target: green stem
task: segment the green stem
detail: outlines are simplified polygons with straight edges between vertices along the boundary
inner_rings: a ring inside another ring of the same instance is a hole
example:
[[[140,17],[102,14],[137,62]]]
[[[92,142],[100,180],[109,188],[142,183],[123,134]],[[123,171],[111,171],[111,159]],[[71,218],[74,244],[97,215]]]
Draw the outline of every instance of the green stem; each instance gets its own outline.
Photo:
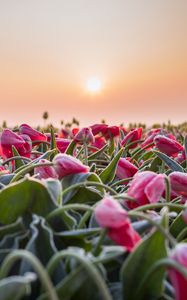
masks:
[[[118,181],[117,181],[110,185],[112,187],[114,187],[120,184],[128,183],[129,181],[133,179],[133,177],[130,177],[122,179]]]
[[[162,267],[168,268],[166,269],[172,268],[179,272],[180,272],[181,275],[185,277],[186,280],[187,278],[187,269],[185,268],[175,261],[169,258],[164,258],[162,259],[161,259],[152,265],[152,267],[150,268],[145,276],[141,285],[138,292],[140,293],[144,288],[147,283],[154,272],[158,270],[160,268],[164,268]]]
[[[84,267],[97,287],[99,292],[101,295],[102,300],[112,300],[112,298],[110,294],[106,284],[98,271],[94,265],[86,258],[84,258],[78,254],[72,251],[68,250],[63,250],[59,252],[52,257],[47,266],[48,273],[51,275],[59,263],[60,260],[67,257],[73,257],[79,261]]]
[[[138,155],[148,148],[154,145],[153,141],[152,143],[149,144],[145,146],[140,149],[139,149],[134,153],[133,154],[131,157],[130,161],[131,161]]]
[[[49,214],[48,215],[46,218],[47,221],[49,221],[53,218],[58,216],[63,212],[69,210],[77,210],[88,211],[92,212],[93,210],[93,208],[88,205],[80,204],[68,204],[66,205],[61,207],[54,210]]]
[[[87,166],[88,164],[88,147],[86,142],[84,142],[84,161]]]
[[[171,187],[170,182],[168,177],[165,177],[165,185],[166,197],[166,201],[169,202],[170,202],[171,198]]]
[[[8,274],[13,265],[16,261],[21,259],[25,259],[30,263],[37,273],[42,283],[43,287],[45,287],[48,297],[49,300],[59,300],[50,278],[38,258],[28,251],[24,250],[14,250],[13,252],[6,256],[1,266],[0,273],[0,279],[5,278]]]
[[[154,226],[166,237],[173,247],[177,246],[176,245],[176,241],[169,232],[165,230],[162,226],[151,218],[146,215],[147,214],[132,211],[128,212],[128,214],[129,217],[134,217],[141,218],[146,220],[151,224]]]
[[[187,208],[184,205],[171,203],[166,202],[168,203],[161,203],[149,204],[141,206],[138,207],[132,210],[134,212],[142,211],[147,210],[161,208],[165,206],[172,208],[179,209],[183,210]]]
[[[63,196],[74,189],[78,188],[84,186],[82,187],[92,186],[101,187],[110,192],[112,193],[110,194],[117,195],[117,192],[110,187],[104,184],[99,182],[90,181],[86,181],[84,182],[77,183],[73,185],[72,185],[63,191],[62,196]]]
[[[2,161],[2,165],[4,165],[8,163],[13,160],[17,160],[21,159],[25,161],[29,161],[28,162],[32,161],[32,160],[23,156],[15,156],[13,157],[12,157],[8,159],[3,162]]]
[[[93,254],[94,256],[98,256],[100,252],[101,247],[104,239],[107,233],[107,229],[106,228],[102,230],[99,237],[98,241],[94,250],[93,249]]]
[[[21,178],[21,177],[30,172],[35,168],[38,167],[40,167],[53,166],[54,164],[50,162],[48,163],[43,163],[33,164],[28,166],[28,165],[21,170],[17,173],[15,175],[10,182],[11,183],[15,182]]]

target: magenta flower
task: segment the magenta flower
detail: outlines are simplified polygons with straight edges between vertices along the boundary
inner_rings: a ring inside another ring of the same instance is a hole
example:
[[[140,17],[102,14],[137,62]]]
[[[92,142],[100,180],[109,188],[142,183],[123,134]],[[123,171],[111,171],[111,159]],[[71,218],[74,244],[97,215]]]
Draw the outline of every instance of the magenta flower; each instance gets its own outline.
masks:
[[[1,135],[0,142],[0,146],[2,154],[3,157],[8,158],[12,157],[13,156],[12,151],[12,146],[13,146],[17,149],[18,153],[22,156],[29,157],[30,155],[31,148],[29,142],[29,137],[24,135],[23,137],[18,135],[12,131],[8,129],[4,129]]]
[[[19,128],[19,130],[20,134],[24,134],[28,135],[31,139],[33,141],[47,141],[47,139],[46,135],[34,129],[28,125],[26,124],[22,124]]]
[[[165,189],[165,175],[163,174],[157,174],[151,171],[143,171],[145,172],[136,173],[133,179],[130,184],[130,186],[128,190],[128,196],[129,196],[136,199],[136,202],[128,201],[126,202],[129,208],[134,208],[143,205],[151,203],[155,203],[159,201]]]
[[[138,170],[138,168],[133,164],[125,158],[120,158],[118,162],[118,163],[116,171],[116,176],[120,179],[125,179],[131,177],[133,177]]]
[[[47,166],[43,165],[45,166],[40,166],[35,168],[34,170],[34,174],[37,174],[37,177],[41,179],[53,178],[56,179],[58,178],[58,176],[53,166]],[[45,159],[42,159],[40,160],[39,161],[40,164],[45,163],[43,164],[47,163],[49,163],[51,162]]]
[[[60,153],[55,156],[53,160],[54,166],[55,169],[60,179],[61,179],[66,176],[69,175],[80,173],[86,173],[89,171],[89,167],[82,164],[82,162],[78,159],[70,155]]]
[[[170,181],[171,185],[172,191],[176,193],[176,195],[180,196],[187,197],[187,173],[185,173],[174,171],[176,172],[172,172],[169,176]]]
[[[142,135],[142,129],[141,127],[130,131],[124,138],[121,142],[121,145],[124,146],[128,145],[130,143],[140,140]],[[137,143],[134,144],[129,147],[129,148],[133,148],[137,147]]]
[[[62,153],[64,153],[68,147],[70,143],[70,140],[68,139],[60,138],[56,138],[56,143],[58,150]]]
[[[92,128],[86,127],[84,128],[83,128],[79,131],[78,132],[74,137],[73,140],[77,143],[82,143],[80,144],[87,143],[93,143],[94,141],[94,136],[91,129]]]
[[[175,299],[178,300],[186,300],[187,296],[187,280],[180,272],[173,268],[169,268],[168,272],[169,274],[170,279],[175,289]],[[170,258],[179,264],[187,270],[187,244],[185,243],[179,243],[173,250],[170,255]]]
[[[112,197],[106,196],[103,200],[98,203],[96,207],[94,212],[96,220],[101,227],[106,228],[108,229],[107,233],[110,238],[117,244],[122,246],[129,251],[132,251],[136,245],[141,239],[139,235],[133,228],[128,217],[127,213],[116,200],[115,201]]]
[[[154,139],[154,142],[157,148],[162,152],[168,155],[169,156],[176,156],[179,152],[184,150],[184,147],[179,143],[175,140],[165,136],[161,135],[157,135]]]

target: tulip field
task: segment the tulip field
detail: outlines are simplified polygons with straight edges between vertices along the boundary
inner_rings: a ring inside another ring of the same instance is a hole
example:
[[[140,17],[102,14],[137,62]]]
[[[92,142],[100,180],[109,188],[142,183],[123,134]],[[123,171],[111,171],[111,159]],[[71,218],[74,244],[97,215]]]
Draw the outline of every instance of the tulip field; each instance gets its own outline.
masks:
[[[50,128],[34,128],[26,124],[10,128],[3,128],[0,132],[0,300],[124,300],[187,300],[187,137],[184,129],[173,127],[154,127],[148,128],[136,127],[110,126],[103,123],[82,128],[72,127],[58,129]]]

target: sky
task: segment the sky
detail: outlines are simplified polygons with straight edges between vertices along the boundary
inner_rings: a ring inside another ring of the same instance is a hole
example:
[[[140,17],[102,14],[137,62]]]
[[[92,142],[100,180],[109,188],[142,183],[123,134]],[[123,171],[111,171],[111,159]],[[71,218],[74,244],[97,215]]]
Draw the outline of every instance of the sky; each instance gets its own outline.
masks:
[[[187,0],[181,0],[31,0],[0,0],[0,124],[5,119],[10,126],[23,123],[37,125],[42,122],[42,115],[44,111],[49,111],[49,122],[59,125],[61,120],[69,121],[74,117],[80,120],[82,126],[100,122],[103,118],[110,124],[116,124],[132,122],[144,122],[148,124],[162,122],[169,119],[176,124],[187,120]],[[87,90],[87,80],[95,76],[101,82],[101,90],[95,94]]]

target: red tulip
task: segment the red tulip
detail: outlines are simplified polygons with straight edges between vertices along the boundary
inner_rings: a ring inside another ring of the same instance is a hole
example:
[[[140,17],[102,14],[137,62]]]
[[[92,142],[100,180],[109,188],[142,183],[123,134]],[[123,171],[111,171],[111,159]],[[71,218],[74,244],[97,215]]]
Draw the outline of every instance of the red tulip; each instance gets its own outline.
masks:
[[[162,152],[170,156],[176,156],[179,152],[184,150],[184,147],[179,143],[177,141],[162,135],[158,135],[154,138],[154,142],[157,148]]]
[[[136,202],[128,201],[126,202],[129,208],[133,208],[150,203],[155,203],[159,201],[165,189],[165,175],[163,174],[157,174],[151,171],[143,171],[145,172],[136,173],[132,181],[128,190],[128,196],[132,197],[136,199]]]
[[[179,196],[182,196],[187,197],[187,173],[177,172],[178,171],[171,173],[169,176],[170,181],[172,190],[173,191]]]
[[[70,140],[69,139],[57,138],[56,139],[56,143],[58,150],[62,153],[64,153],[68,147],[70,143]]]
[[[108,196],[98,203],[98,204],[95,209],[95,216],[96,220],[101,227],[106,228],[108,229],[107,233],[110,238],[117,244],[122,246],[129,251],[132,251],[136,245],[141,239],[139,235],[133,228],[128,217],[127,213],[121,206],[118,202],[111,197]]]
[[[142,129],[141,127],[136,129],[135,129],[129,132],[124,138],[121,142],[121,145],[124,146],[128,145],[129,143],[137,141],[141,139],[142,133]],[[134,144],[129,147],[129,148],[133,148],[137,147],[137,143]]]
[[[87,173],[89,170],[88,166],[83,165],[81,161],[70,155],[64,154],[58,154],[54,157],[53,161],[54,163],[54,167],[60,179],[61,179],[66,176],[69,175],[80,173]]]
[[[175,291],[175,299],[178,300],[186,300],[187,296],[187,280],[180,272],[173,268],[169,268],[169,270],[168,271],[171,282],[174,287]],[[187,244],[185,243],[179,243],[173,250],[170,255],[170,258],[179,264],[187,270]]]
[[[58,176],[53,166],[47,166],[43,165],[45,166],[40,166],[35,168],[34,170],[34,174],[37,174],[37,177],[41,179],[53,178],[56,179],[58,178]],[[51,162],[45,159],[42,159],[40,160],[39,161],[40,164],[45,163],[43,164],[47,163],[49,163]]]
[[[109,126],[105,128],[102,130],[103,137],[104,136],[107,140],[113,137],[119,136],[120,130],[119,132],[119,127],[117,126]]]
[[[31,139],[33,141],[47,141],[47,139],[46,135],[34,129],[28,125],[26,124],[22,124],[19,129],[20,134],[24,134],[28,135]]]
[[[116,176],[120,179],[125,179],[131,177],[133,177],[138,170],[138,169],[135,165],[128,161],[128,159],[124,158],[120,158],[118,162],[117,168],[116,171]]]
[[[94,136],[91,130],[92,129],[88,127],[84,127],[86,128],[82,128],[74,137],[73,140],[77,143],[82,143],[80,144],[87,143],[93,143],[94,141]]]
[[[98,136],[95,136],[95,140],[92,144],[92,146],[97,148],[100,149],[106,144],[106,142],[104,138],[105,137],[100,136],[96,135]],[[92,148],[93,153],[94,152],[98,150],[94,150]]]
[[[90,127],[94,136],[100,133],[103,133],[106,129],[108,126],[109,125],[103,124],[95,124],[91,126]]]
[[[78,128],[73,128],[71,131],[71,137],[73,137],[81,130]]]
[[[8,129],[4,129],[4,130],[1,135],[1,139],[0,142],[2,154],[5,158],[9,158],[13,156],[12,151],[12,146],[14,146],[17,150],[21,156],[26,156],[26,157],[30,155],[30,151],[31,149],[28,142],[29,138],[28,136],[26,139],[25,135],[23,139],[23,137],[18,135],[12,131]],[[24,140],[27,139],[27,141]]]

